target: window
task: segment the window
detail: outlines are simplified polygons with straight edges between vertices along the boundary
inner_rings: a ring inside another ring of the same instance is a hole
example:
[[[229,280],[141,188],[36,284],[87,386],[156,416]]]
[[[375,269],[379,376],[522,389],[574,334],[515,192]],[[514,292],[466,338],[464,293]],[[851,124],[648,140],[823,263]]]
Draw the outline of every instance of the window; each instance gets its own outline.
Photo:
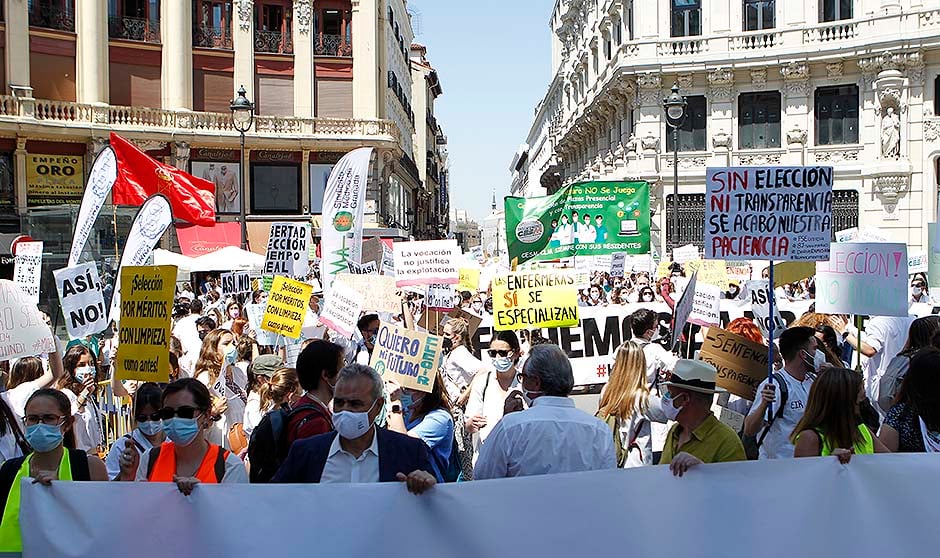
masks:
[[[628,0],[626,8],[626,16],[624,22],[625,28],[626,26],[628,40],[634,40],[634,6],[632,0]]]
[[[821,22],[831,22],[853,18],[853,0],[820,0],[820,18]]]
[[[194,4],[193,25],[194,23],[193,45],[199,47],[232,49],[232,16],[233,12],[231,0],[222,1],[214,0],[202,0],[199,4]]]
[[[816,145],[824,145],[852,144],[858,143],[859,93],[857,85],[820,88],[816,90],[815,97]]]
[[[704,151],[706,147],[707,102],[705,96],[687,96],[686,116],[682,124],[679,128],[679,151]],[[667,125],[667,134],[666,139],[667,151],[674,151],[673,129]]]
[[[612,45],[611,38],[607,35],[603,35],[604,45],[604,51],[605,61],[609,61],[612,57]]]
[[[327,35],[338,36],[342,35],[341,28],[342,30],[342,16],[340,10],[325,10],[323,14],[323,29],[322,34]]]
[[[739,98],[738,130],[739,144],[739,149],[756,149],[779,148],[781,141],[781,97],[778,91],[770,93],[753,93],[741,94]]]
[[[671,194],[666,196],[665,206],[666,212],[666,233],[668,245],[672,249],[689,244],[693,244],[701,249],[704,245],[704,228],[702,224],[705,219],[706,200],[704,194],[678,194],[678,231],[673,230],[673,217],[676,207],[675,198]]]
[[[301,195],[300,166],[296,164],[282,164],[252,163],[251,168],[251,212],[257,214],[292,215],[300,213]]]
[[[744,0],[743,27],[743,31],[751,31],[771,29],[775,28],[775,0]]]
[[[622,30],[623,22],[619,18],[615,18],[612,23],[613,31],[613,39],[614,43],[618,46],[622,44],[623,36]]]
[[[935,78],[934,87],[934,116],[940,116],[940,74]]]
[[[680,37],[701,35],[701,0],[672,0],[672,16],[671,35],[674,37]]]

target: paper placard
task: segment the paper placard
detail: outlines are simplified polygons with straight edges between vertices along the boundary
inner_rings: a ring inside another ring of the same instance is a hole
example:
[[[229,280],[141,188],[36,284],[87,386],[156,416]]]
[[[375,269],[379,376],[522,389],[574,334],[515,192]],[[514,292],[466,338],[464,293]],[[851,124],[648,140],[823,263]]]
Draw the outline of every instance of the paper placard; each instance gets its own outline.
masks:
[[[32,241],[30,242],[18,242],[16,246],[13,280],[23,291],[34,306],[39,303],[43,245],[43,241]]]
[[[356,329],[358,319],[362,310],[363,297],[355,290],[339,281],[335,280],[326,302],[325,307],[320,316],[320,322],[332,330],[347,338],[351,337]]]
[[[453,285],[440,284],[428,285],[425,303],[426,308],[442,311],[449,311],[455,307],[455,301],[457,297],[457,291]]]
[[[122,268],[120,277],[122,298],[120,304],[121,316],[119,334],[119,341],[115,363],[117,379],[156,382],[168,382],[170,373],[169,350],[172,311],[177,271],[176,266],[130,266]]]
[[[708,168],[706,174],[705,259],[745,260],[756,259],[786,261],[823,261],[828,259],[831,235],[833,167],[730,167]]]
[[[731,281],[740,285],[751,279],[752,270],[750,265],[731,265],[726,267],[729,284]]]
[[[249,272],[245,271],[240,271],[236,272],[228,272],[220,274],[220,280],[222,288],[223,296],[235,296],[243,294],[249,294],[252,290]]]
[[[396,315],[401,312],[401,297],[395,284],[395,278],[383,275],[353,275],[346,273],[336,275],[335,281],[340,282],[358,292],[362,298],[363,304],[363,310],[392,313]]]
[[[692,260],[699,259],[699,249],[695,245],[690,244],[674,249],[673,254],[672,261],[681,265],[683,265]],[[665,262],[668,268],[670,262]]]
[[[714,366],[718,370],[717,385],[742,398],[753,401],[756,396],[756,390],[761,381],[767,378],[768,366],[768,350],[765,346],[754,343],[743,337],[715,327],[710,327],[705,336],[705,340],[700,352],[700,359]]]
[[[888,316],[908,316],[908,289],[907,248],[905,244],[887,243],[834,243],[832,249],[830,261],[817,263],[816,286],[816,311],[820,313],[855,315]]]
[[[307,225],[303,223],[275,222],[271,226],[268,242],[264,270],[264,275],[277,275],[300,278],[308,276],[309,271],[309,235]]]
[[[692,277],[674,308],[672,336],[669,348],[673,348],[680,339],[680,337],[684,332],[685,327],[693,310],[694,296],[697,289],[697,274],[693,273]]]
[[[261,325],[262,329],[293,339],[299,338],[312,291],[312,286],[283,276],[275,276],[268,299]]]
[[[274,346],[278,344],[278,336],[271,332],[265,330],[260,327],[263,320],[265,309],[265,304],[245,304],[244,307],[246,317],[252,330],[255,334],[255,338],[258,344],[262,346]]]
[[[370,366],[387,379],[395,379],[402,387],[430,393],[433,389],[435,379],[442,362],[443,354],[442,349],[443,341],[441,337],[407,329],[390,323],[381,322],[371,359]]]
[[[14,282],[7,280],[0,280],[0,359],[9,359],[50,353],[56,350],[55,340],[49,328],[45,323],[37,307],[28,299],[26,295]]]
[[[430,241],[400,242],[393,245],[396,280],[396,285],[400,287],[416,285],[441,284],[456,284],[460,281],[457,264],[461,252],[455,240],[432,240]]]
[[[465,291],[477,294],[480,280],[480,269],[476,268],[459,268],[459,278],[457,290],[462,292]]]
[[[579,320],[577,297],[574,279],[571,274],[533,271],[513,273],[497,276],[492,283],[494,326],[496,330],[515,330],[548,327],[560,327],[576,325]]]
[[[609,273],[611,277],[624,277],[628,253],[622,252],[618,252],[613,254],[612,253],[610,269]]]
[[[351,261],[347,261],[347,267],[350,274],[361,275],[378,274],[378,269],[376,263],[372,261],[361,265]]]
[[[691,260],[685,265],[686,274],[698,272],[698,279],[700,283],[716,286],[724,291],[728,289],[729,282],[727,269],[724,260]]]
[[[720,309],[721,289],[717,286],[705,284],[699,279],[695,287],[692,310],[687,321],[691,323],[703,326],[716,326],[720,324]]]
[[[72,339],[81,339],[106,329],[108,325],[107,316],[100,279],[94,261],[57,270],[53,272],[67,331]]]
[[[786,325],[780,314],[778,306],[774,303],[773,314],[771,318],[770,307],[771,296],[769,285],[769,280],[753,280],[746,283],[750,296],[753,316],[753,320],[759,327],[765,339],[770,338],[770,324],[773,323],[774,333],[773,339],[777,339],[786,327]]]

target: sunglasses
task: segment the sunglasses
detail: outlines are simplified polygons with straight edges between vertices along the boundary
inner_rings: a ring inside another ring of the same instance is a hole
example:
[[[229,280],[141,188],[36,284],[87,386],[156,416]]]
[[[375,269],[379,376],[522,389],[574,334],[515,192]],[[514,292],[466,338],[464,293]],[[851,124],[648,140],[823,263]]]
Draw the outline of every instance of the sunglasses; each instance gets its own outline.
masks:
[[[140,423],[143,422],[154,422],[162,420],[162,411],[157,412],[149,415],[145,414],[137,415],[135,417],[136,422]]]
[[[505,357],[509,356],[513,352],[510,350],[495,350],[491,349],[487,351],[490,358]]]
[[[184,419],[192,419],[202,412],[204,410],[189,406],[182,406],[176,409],[165,407],[156,414],[163,420],[168,420],[177,417]]]

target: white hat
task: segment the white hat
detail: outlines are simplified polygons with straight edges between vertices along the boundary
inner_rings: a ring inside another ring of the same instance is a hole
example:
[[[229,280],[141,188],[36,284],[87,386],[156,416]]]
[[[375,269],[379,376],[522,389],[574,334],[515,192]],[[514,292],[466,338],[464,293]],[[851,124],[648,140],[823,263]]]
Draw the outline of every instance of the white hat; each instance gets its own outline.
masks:
[[[677,361],[669,381],[663,383],[664,386],[671,386],[701,393],[712,394],[727,391],[722,388],[716,387],[717,369],[713,366],[703,361],[682,359]]]

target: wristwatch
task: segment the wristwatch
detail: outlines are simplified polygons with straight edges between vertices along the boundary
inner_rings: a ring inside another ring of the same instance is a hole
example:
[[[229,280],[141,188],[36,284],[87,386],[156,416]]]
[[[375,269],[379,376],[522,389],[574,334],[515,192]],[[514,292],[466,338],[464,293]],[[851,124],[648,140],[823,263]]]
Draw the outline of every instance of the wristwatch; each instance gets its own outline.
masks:
[[[398,403],[393,403],[391,407],[391,411],[394,413],[401,413],[402,411],[401,405]]]

